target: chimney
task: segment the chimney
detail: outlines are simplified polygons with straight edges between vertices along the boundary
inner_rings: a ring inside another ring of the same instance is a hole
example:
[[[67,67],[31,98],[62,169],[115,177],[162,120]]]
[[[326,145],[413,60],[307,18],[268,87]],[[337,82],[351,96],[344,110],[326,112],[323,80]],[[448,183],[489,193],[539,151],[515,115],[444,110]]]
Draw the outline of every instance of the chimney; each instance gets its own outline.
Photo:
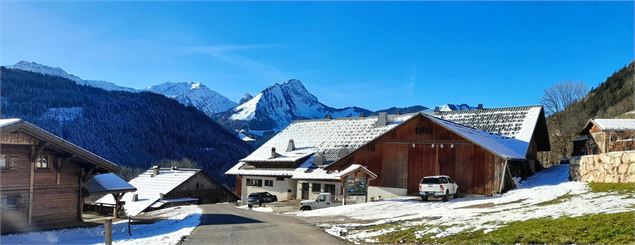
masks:
[[[273,159],[277,157],[279,155],[276,153],[276,149],[277,148],[273,147],[271,149],[271,155],[270,159]]]
[[[325,119],[331,120],[332,119],[332,115],[330,114],[326,114],[325,117]]]
[[[296,149],[295,146],[294,141],[293,139],[289,139],[288,144],[286,151],[286,152],[290,152],[295,150]]]
[[[440,107],[436,106],[434,109],[434,112],[440,112]]]
[[[484,109],[483,104],[478,104],[477,107],[478,110],[483,110]]]
[[[378,119],[375,125],[375,127],[383,127],[387,125],[388,121],[388,117],[386,112],[380,112],[378,115]]]
[[[161,193],[159,194],[160,200],[164,200],[165,196],[165,194],[163,193]]]
[[[154,166],[150,169],[152,169],[152,173],[151,177],[153,177],[157,175],[159,175],[160,171],[160,167],[157,165]]]
[[[359,118],[364,118],[365,116],[364,112],[360,112],[359,114]]]
[[[138,201],[138,194],[136,193],[134,193],[132,197],[132,202],[134,202]]]

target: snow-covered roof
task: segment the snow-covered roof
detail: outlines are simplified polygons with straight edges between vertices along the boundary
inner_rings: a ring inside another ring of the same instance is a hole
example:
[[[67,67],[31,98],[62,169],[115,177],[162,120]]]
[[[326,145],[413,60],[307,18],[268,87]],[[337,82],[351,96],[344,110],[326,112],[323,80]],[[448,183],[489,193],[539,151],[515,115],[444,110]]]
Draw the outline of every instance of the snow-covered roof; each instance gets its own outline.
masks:
[[[445,111],[435,112],[430,112],[431,115],[466,126],[497,134],[508,137],[513,138],[526,142],[530,142],[533,135],[542,110],[542,106],[526,106],[495,108],[490,108],[470,110]]]
[[[329,153],[338,152],[344,149],[349,152],[353,151],[405,121],[418,114],[413,112],[412,114],[394,115],[388,115],[388,120],[385,126],[376,127],[375,125],[378,120],[378,116],[373,116],[361,118],[324,119],[295,121],[248,156],[240,161],[242,162],[259,161],[275,161],[279,158],[285,161],[297,161],[308,154],[320,152],[324,154],[328,161],[333,161],[338,159],[337,154],[327,154]],[[285,151],[290,140],[294,140],[295,150],[289,152]],[[275,158],[271,158],[271,148],[276,148],[276,153],[280,155]]]
[[[18,118],[12,118],[10,119],[0,119],[0,127],[2,127],[19,122],[22,120]]]
[[[459,135],[491,152],[504,158],[513,159],[525,159],[529,144],[529,142],[522,141],[517,139],[486,132],[482,130],[473,128],[456,123],[431,116],[427,117],[447,129]]]
[[[377,178],[378,176],[374,173],[369,170],[365,167],[358,164],[351,164],[350,166],[338,173],[338,176],[343,176],[355,171],[360,171],[360,170],[367,173],[372,178]]]
[[[129,181],[130,184],[137,188],[138,191],[126,193],[121,200],[125,202],[124,207],[128,215],[133,216],[142,212],[156,202],[160,200],[160,195],[168,193],[178,186],[186,181],[200,171],[200,169],[189,169],[181,168],[177,169],[167,168],[159,168],[159,175],[153,175],[153,169],[150,169]],[[110,195],[106,195],[95,202],[97,203],[114,204],[114,198]],[[132,201],[133,193],[138,195],[138,201]]]
[[[635,131],[635,119],[591,119],[587,124],[586,128],[592,123],[593,123],[603,130],[608,131]]]
[[[239,162],[227,171],[224,173],[227,175],[243,175],[266,176],[279,176],[283,177],[288,176],[288,177],[293,176],[294,172],[295,172],[295,168],[245,168],[248,164],[245,162]]]
[[[118,176],[112,173],[105,174],[100,174],[92,177],[84,184],[84,188],[86,189],[89,194],[101,194],[118,193],[136,191],[137,189],[124,180]]]
[[[173,203],[178,203],[195,202],[199,200],[198,198],[193,198],[185,197],[187,198],[182,198],[166,199],[160,200],[156,202],[149,207],[154,208],[159,208],[166,204]]]

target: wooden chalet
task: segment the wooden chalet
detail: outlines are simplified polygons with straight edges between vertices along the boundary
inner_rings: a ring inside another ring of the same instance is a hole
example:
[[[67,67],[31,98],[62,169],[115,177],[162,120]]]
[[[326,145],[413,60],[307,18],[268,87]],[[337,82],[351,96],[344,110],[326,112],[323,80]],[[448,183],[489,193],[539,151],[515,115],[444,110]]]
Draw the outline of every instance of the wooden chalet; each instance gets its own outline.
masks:
[[[590,119],[580,133],[579,137],[573,140],[573,145],[572,156],[589,155],[618,151],[624,151],[635,150],[635,119]]]
[[[0,119],[0,193],[1,197],[0,222],[1,233],[8,233],[67,227],[82,224],[83,200],[87,193],[84,189],[84,184],[94,176],[103,173],[120,171],[119,167],[113,163],[31,124],[20,119]],[[126,192],[131,188],[112,190],[101,186],[101,191],[105,193]]]
[[[224,202],[235,202],[238,198],[236,195],[221,184],[210,177],[199,169],[183,168],[171,167],[173,168],[160,168],[157,165],[129,181],[129,183],[137,188],[137,191],[126,193],[121,199],[124,203],[124,207],[127,215],[132,216],[136,215],[142,212],[176,205],[191,204],[200,204]],[[101,205],[112,206],[116,203],[112,195],[107,195],[94,202],[94,205]]]
[[[268,191],[278,195],[279,200],[312,197],[304,194],[326,191],[326,184],[335,186],[335,194],[341,194],[342,185],[339,185],[339,173],[354,164],[362,165],[378,177],[369,182],[368,195],[373,198],[418,194],[418,185],[422,177],[434,175],[449,175],[460,185],[460,192],[487,195],[503,192],[515,187],[515,178],[525,178],[536,170],[538,162],[537,152],[550,150],[545,117],[541,106],[516,107],[468,110],[444,112],[440,111],[399,115],[381,114],[369,117],[296,121],[290,125],[232,168],[226,174],[236,175],[242,199],[254,191]],[[262,186],[262,181],[270,181]]]

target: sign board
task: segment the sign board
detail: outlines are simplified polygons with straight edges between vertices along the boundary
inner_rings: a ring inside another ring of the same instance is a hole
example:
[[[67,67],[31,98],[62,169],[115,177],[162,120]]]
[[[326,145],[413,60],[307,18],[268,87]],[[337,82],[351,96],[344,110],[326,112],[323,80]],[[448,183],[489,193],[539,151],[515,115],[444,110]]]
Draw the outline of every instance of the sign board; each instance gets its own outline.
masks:
[[[350,196],[361,196],[366,195],[367,191],[367,179],[366,177],[362,177],[348,176],[346,180],[346,194]]]

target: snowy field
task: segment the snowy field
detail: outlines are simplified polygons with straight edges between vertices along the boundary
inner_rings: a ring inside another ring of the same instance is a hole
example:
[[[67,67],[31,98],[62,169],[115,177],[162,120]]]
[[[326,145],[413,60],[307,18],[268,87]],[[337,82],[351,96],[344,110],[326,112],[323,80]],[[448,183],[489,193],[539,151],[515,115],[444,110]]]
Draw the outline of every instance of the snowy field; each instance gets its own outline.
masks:
[[[355,242],[377,242],[376,237],[406,227],[425,224],[425,229],[414,232],[416,236],[431,235],[442,237],[465,231],[483,230],[487,232],[494,230],[510,222],[546,217],[577,216],[598,213],[615,213],[635,210],[635,198],[628,194],[608,193],[592,193],[586,183],[568,181],[568,165],[558,165],[539,172],[520,184],[519,188],[494,197],[470,197],[455,199],[449,202],[433,201],[424,202],[414,198],[405,198],[335,207],[310,211],[290,213],[308,219],[317,219],[324,223],[318,224],[331,234]],[[399,224],[381,229],[371,227],[388,223]]]
[[[120,222],[113,225],[113,244],[141,244],[145,245],[158,244],[166,245],[177,244],[183,236],[189,235],[195,227],[199,225],[202,211],[198,206],[182,206],[163,209],[147,213],[148,216],[155,216],[164,217],[167,219],[150,224],[138,224],[132,225],[132,236],[128,236],[127,221]],[[0,236],[0,244],[104,244],[104,225],[99,226],[91,228],[82,228],[58,230],[11,235]]]

